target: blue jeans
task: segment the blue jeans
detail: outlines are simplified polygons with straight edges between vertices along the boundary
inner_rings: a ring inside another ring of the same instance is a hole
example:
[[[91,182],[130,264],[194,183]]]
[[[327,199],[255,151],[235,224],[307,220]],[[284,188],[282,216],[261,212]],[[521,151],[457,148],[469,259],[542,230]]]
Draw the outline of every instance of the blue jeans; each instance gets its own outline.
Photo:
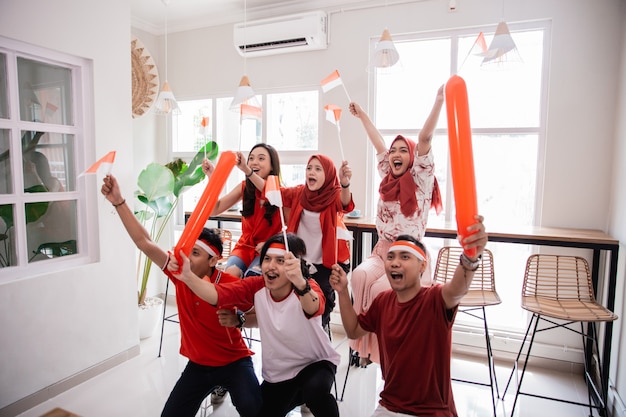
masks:
[[[199,409],[204,399],[218,386],[224,387],[230,394],[232,403],[242,417],[256,417],[261,408],[262,402],[261,392],[258,380],[255,374],[251,357],[246,357],[227,365],[219,367],[204,366],[189,361],[172,391],[161,413],[161,417],[194,417]]]

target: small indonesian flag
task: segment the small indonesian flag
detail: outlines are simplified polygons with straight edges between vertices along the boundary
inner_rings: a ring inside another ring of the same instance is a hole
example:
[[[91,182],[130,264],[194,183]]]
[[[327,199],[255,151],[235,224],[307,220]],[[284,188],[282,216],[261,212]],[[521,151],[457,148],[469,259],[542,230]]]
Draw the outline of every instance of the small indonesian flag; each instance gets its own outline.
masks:
[[[265,198],[273,205],[278,207],[282,207],[283,205],[279,181],[277,176],[273,175],[269,175],[266,180],[264,194],[265,192]]]
[[[483,56],[487,53],[487,46],[485,38],[483,32],[480,32],[477,37],[472,47],[471,51],[474,55]]]
[[[241,120],[252,119],[257,120],[261,120],[262,116],[262,109],[259,107],[243,103],[240,106],[240,110]]]
[[[343,220],[343,216],[342,213],[338,213],[337,218],[337,239],[351,241],[349,240],[353,240],[353,238],[352,233],[348,230]]]
[[[333,104],[329,104],[325,106],[324,107],[324,108],[326,112],[326,119],[330,122],[334,124],[338,125],[341,115],[342,109],[338,106]]]
[[[210,118],[207,116],[203,116],[201,121],[200,124],[199,133],[204,136],[208,136],[210,132],[209,128],[210,122]]]
[[[342,81],[339,73],[337,69],[328,76],[321,81],[321,86],[324,93],[325,93],[338,86],[342,85]]]
[[[83,174],[92,173],[96,173],[102,167],[107,167],[109,172],[114,162],[116,154],[116,151],[111,151],[99,160],[86,170]]]

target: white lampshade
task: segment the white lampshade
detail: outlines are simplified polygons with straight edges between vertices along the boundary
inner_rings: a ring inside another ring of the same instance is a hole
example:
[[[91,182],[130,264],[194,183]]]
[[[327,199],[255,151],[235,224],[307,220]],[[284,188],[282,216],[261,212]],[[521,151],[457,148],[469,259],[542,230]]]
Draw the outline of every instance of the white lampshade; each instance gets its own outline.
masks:
[[[155,110],[157,114],[165,115],[171,113],[175,115],[181,114],[181,112],[173,93],[167,81],[165,81],[155,104]]]
[[[233,100],[230,105],[229,109],[233,111],[239,111],[242,103],[248,104],[257,107],[261,107],[261,106],[250,84],[248,77],[245,74],[241,79],[238,87],[235,93]]]
[[[389,72],[392,67],[395,69],[399,68],[399,54],[392,40],[390,33],[388,29],[384,29],[381,37],[375,48],[375,50],[369,64],[369,70],[376,70],[384,72]]]
[[[481,64],[481,68],[511,68],[519,65],[523,62],[506,23],[502,20],[498,25],[490,46],[484,54],[483,60]]]

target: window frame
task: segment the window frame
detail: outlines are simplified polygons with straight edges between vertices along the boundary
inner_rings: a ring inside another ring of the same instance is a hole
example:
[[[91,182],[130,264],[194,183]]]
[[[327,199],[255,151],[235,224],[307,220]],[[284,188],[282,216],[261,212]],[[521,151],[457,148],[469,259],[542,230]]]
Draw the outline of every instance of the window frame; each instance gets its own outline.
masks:
[[[547,122],[547,104],[551,31],[551,20],[541,20],[532,22],[508,23],[511,33],[533,30],[543,30],[543,44],[538,111],[540,112],[537,126],[509,127],[472,127],[472,135],[477,136],[507,135],[524,134],[537,136],[536,174],[533,206],[534,212],[532,224],[537,225],[541,223],[541,214],[545,165],[545,157]],[[493,25],[406,34],[393,37],[395,42],[450,38],[450,75],[457,73],[456,69],[459,64],[459,37],[471,35],[476,36],[481,31],[488,35],[492,35],[497,27]],[[429,216],[428,227],[435,227],[447,224],[456,224],[455,213],[453,207],[454,202],[449,157],[445,169],[447,177],[446,186],[440,190],[444,195],[445,209],[445,217],[433,215]],[[375,215],[378,199],[378,185],[380,181],[373,147],[369,146],[368,151],[367,169],[372,173],[367,178],[368,184],[366,184],[368,208]],[[509,327],[490,323],[490,329],[495,335],[514,336],[523,335],[528,316],[520,308],[519,315],[515,309],[517,324]],[[511,256],[511,251],[519,251],[515,261],[524,261],[527,256],[539,248],[522,245],[517,245],[513,248],[504,244],[490,243],[489,247],[493,251],[500,247],[506,260]],[[369,76],[370,93],[368,102],[372,121],[376,126],[377,74],[372,71]],[[422,125],[420,125],[413,129],[379,129],[384,138],[401,134],[417,138]],[[424,238],[431,251],[435,262],[438,248],[444,245],[458,245],[458,241]],[[503,264],[498,273],[502,276],[516,276],[520,269]],[[461,343],[471,345],[485,343],[467,336],[467,331],[460,336],[455,336]],[[481,324],[460,320],[455,330],[479,328]],[[447,137],[447,126],[442,126],[440,117],[441,126],[434,130],[434,141]],[[374,50],[377,39],[371,39],[370,51]],[[513,300],[507,300],[508,305],[512,308],[517,308]],[[423,98],[430,103],[434,100],[434,96]],[[442,112],[446,111],[444,103]]]
[[[74,190],[57,193],[47,192],[44,199],[37,193],[24,193],[22,154],[20,141],[22,132],[29,131],[39,131],[73,136],[74,146],[74,169],[77,174],[85,170],[89,161],[96,161],[93,109],[93,62],[88,59],[67,54],[0,36],[0,52],[6,55],[8,110],[8,119],[0,118],[0,128],[9,132],[9,148],[12,157],[10,170],[13,180],[13,193],[0,195],[0,204],[11,204],[15,206],[14,213],[17,265],[0,268],[0,284],[35,275],[52,273],[98,261],[99,239],[96,197],[86,191],[96,186],[88,176],[83,179],[76,176]],[[73,124],[65,125],[26,121],[20,120],[17,63],[18,57],[69,69],[71,73]],[[26,240],[26,221],[24,211],[24,204],[44,200],[48,201],[69,200],[74,201],[76,205],[77,253],[30,263]]]

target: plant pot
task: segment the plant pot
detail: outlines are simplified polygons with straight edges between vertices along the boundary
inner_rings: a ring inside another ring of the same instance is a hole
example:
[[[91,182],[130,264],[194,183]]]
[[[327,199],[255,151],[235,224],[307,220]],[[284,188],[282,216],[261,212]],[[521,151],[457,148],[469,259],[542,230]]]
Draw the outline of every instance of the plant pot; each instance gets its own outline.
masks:
[[[144,304],[138,306],[138,310],[139,336],[141,340],[152,336],[155,332],[158,324],[162,318],[163,308],[163,299],[156,297],[146,297]]]

